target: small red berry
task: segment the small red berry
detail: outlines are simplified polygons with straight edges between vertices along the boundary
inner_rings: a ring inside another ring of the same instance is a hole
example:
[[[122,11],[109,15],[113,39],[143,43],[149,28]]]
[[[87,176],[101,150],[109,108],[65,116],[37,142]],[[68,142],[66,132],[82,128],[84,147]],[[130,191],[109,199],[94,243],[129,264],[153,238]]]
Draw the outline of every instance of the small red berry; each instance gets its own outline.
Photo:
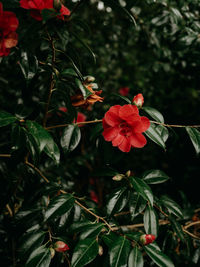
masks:
[[[141,235],[140,239],[140,243],[143,245],[147,245],[153,242],[155,242],[153,241],[157,238],[153,235],[151,234],[143,234],[145,235]]]
[[[61,241],[57,241],[54,245],[54,249],[58,252],[66,252],[64,251],[69,250],[69,247],[68,246],[65,242]]]

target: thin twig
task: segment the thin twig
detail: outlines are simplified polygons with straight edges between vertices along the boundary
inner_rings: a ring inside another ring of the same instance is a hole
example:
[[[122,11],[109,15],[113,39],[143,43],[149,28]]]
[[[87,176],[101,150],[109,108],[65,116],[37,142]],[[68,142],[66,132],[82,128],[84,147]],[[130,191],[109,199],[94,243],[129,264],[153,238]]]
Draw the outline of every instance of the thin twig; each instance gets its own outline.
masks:
[[[77,125],[85,125],[89,124],[102,122],[102,119],[98,120],[93,120],[91,121],[79,122],[73,124]],[[47,127],[44,129],[48,130],[56,128],[59,128],[66,127],[70,124],[62,124],[60,125],[56,125]]]
[[[188,224],[183,227],[185,229],[187,229],[195,225],[196,225],[200,224],[200,220],[198,221],[192,222]]]
[[[11,156],[11,154],[0,154],[0,157],[10,158]]]
[[[29,162],[27,161],[25,161],[25,164],[30,167],[38,173],[45,181],[45,182],[49,183],[50,182],[42,173],[38,168]]]
[[[10,204],[6,204],[6,207],[10,216],[13,217],[13,212],[9,205]]]
[[[183,128],[187,127],[194,128],[200,128],[200,125],[181,125],[171,124],[167,124],[155,121],[149,121],[152,123],[160,125],[167,127],[178,128]]]
[[[185,229],[183,228],[185,227],[182,228],[185,233],[194,238],[200,240],[200,237],[197,236],[193,234]]]

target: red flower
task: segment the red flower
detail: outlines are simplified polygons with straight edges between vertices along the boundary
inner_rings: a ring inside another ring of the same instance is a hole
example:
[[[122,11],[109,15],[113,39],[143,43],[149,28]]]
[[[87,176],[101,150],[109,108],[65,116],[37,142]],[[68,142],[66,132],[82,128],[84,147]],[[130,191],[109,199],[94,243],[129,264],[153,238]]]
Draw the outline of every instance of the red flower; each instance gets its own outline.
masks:
[[[86,115],[82,114],[84,113],[78,112],[77,117],[77,119],[72,122],[76,123],[75,122],[77,123],[86,121],[86,117],[87,119]],[[63,112],[67,112],[67,108],[65,107],[60,107],[59,110]],[[58,114],[59,116],[63,116],[59,113]],[[80,127],[83,125],[79,125]]]
[[[16,32],[15,32],[18,27],[19,23],[17,18],[15,14],[12,12],[7,11],[3,11],[3,7],[1,2],[0,4],[0,56],[7,56],[10,52],[10,48],[11,48],[17,45],[18,40],[18,36]]]
[[[151,234],[143,234],[145,235],[141,235],[140,239],[140,243],[143,245],[147,245],[153,242],[155,242],[153,241],[157,238],[153,235]]]
[[[62,241],[57,241],[54,245],[54,249],[58,252],[66,252],[64,251],[69,250],[69,248],[67,244]]]
[[[105,141],[112,141],[112,145],[118,147],[121,151],[125,152],[129,152],[132,147],[141,148],[147,143],[146,138],[141,134],[148,129],[150,125],[150,120],[146,117],[141,117],[137,107],[130,104],[122,106],[116,105],[111,107],[106,113],[103,119],[103,127],[104,129],[103,134]]]
[[[96,195],[95,191],[90,191],[90,197],[94,202],[98,203],[99,202],[97,194]]]
[[[141,108],[144,102],[144,98],[142,94],[140,93],[141,94],[137,94],[135,97],[134,95],[133,102],[138,108]]]
[[[53,0],[20,0],[20,6],[25,9],[30,9],[30,15],[35,19],[39,21],[43,20],[42,19],[41,11],[45,9],[51,9],[56,10],[54,9]],[[60,19],[64,20],[64,15],[70,15],[70,10],[66,7],[63,5],[61,5],[60,14],[58,17]]]
[[[127,96],[129,94],[130,88],[128,87],[121,87],[119,90],[119,94],[123,96]]]

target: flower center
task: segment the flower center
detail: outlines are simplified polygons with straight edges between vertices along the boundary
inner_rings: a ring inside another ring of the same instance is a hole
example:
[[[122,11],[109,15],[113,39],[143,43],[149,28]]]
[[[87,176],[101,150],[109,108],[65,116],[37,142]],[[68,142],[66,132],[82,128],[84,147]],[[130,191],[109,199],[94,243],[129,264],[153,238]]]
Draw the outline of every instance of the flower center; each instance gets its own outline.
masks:
[[[131,129],[129,125],[127,124],[129,123],[123,122],[119,125],[120,130],[120,134],[124,136],[129,137],[131,134]]]

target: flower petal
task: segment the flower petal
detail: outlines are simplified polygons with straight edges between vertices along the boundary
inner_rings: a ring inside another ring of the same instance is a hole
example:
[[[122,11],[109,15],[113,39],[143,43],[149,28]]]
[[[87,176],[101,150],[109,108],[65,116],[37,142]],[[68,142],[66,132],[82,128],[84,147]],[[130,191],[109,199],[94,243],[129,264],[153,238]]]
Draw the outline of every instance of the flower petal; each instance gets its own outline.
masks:
[[[130,139],[129,139],[125,137],[124,137],[122,142],[119,146],[118,144],[118,148],[123,152],[129,152],[131,148],[131,146]]]
[[[146,117],[140,117],[140,121],[139,121],[133,125],[133,131],[139,133],[145,132],[150,126],[150,122],[148,118]]]
[[[145,137],[140,133],[134,133],[131,137],[130,135],[130,140],[132,147],[135,147],[140,148],[145,146],[147,142]]]
[[[137,107],[130,104],[122,106],[121,107],[119,110],[119,114],[120,118],[127,121],[128,123],[127,119],[128,121],[128,118],[134,115],[138,115],[139,113],[138,109]]]
[[[119,132],[119,128],[117,127],[110,127],[106,129],[104,129],[104,130],[102,134],[103,134],[105,140],[107,141],[111,141],[117,136]]]
[[[115,146],[119,146],[122,142],[124,138],[125,137],[120,134],[118,134],[112,141],[112,145]]]
[[[116,106],[112,106],[105,114],[104,118],[107,124],[111,125],[109,126],[114,126],[119,125],[122,121],[119,116],[118,113],[119,115],[119,110],[121,106],[119,105],[114,105]]]

